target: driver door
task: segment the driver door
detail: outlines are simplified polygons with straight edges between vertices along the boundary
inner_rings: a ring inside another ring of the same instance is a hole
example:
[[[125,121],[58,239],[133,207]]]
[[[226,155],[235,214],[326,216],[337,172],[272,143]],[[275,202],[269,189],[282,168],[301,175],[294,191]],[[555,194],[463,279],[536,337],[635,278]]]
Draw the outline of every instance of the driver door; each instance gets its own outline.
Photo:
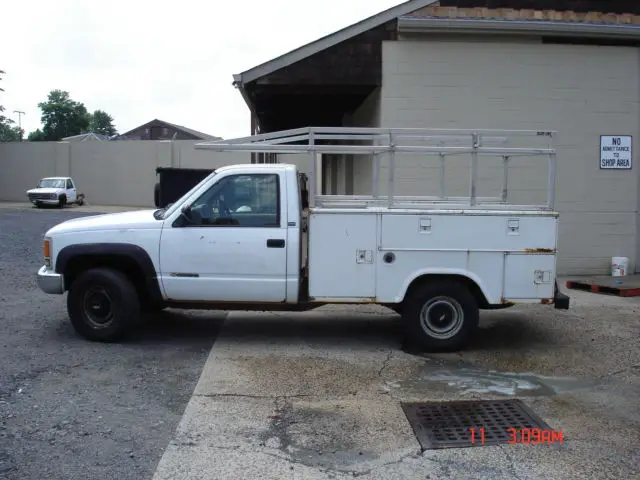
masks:
[[[168,299],[178,301],[278,302],[286,301],[286,199],[285,183],[280,173],[229,174],[216,182],[192,204],[188,212],[188,220],[184,215],[163,227],[160,245],[160,262],[161,280]]]
[[[72,181],[71,179],[67,179],[66,182],[66,193],[67,201],[70,203],[75,202],[77,199],[77,192],[75,186]]]

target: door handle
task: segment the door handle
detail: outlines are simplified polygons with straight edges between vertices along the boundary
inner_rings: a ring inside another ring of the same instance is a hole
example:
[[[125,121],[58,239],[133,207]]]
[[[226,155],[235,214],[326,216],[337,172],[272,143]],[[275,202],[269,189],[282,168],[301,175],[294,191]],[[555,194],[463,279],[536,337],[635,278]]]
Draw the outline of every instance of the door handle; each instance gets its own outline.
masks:
[[[267,248],[284,248],[285,246],[285,240],[283,239],[267,239]]]

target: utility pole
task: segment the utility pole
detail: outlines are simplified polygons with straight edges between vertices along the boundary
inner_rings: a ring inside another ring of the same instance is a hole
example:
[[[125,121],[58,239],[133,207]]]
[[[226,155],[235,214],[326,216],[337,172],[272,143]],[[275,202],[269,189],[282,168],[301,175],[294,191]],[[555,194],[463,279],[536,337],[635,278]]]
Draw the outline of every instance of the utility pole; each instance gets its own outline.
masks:
[[[13,112],[18,114],[19,118],[18,124],[19,122],[19,128],[21,133],[20,140],[21,141],[23,140],[22,136],[21,121],[21,116],[25,114],[25,112],[16,110],[13,111]]]

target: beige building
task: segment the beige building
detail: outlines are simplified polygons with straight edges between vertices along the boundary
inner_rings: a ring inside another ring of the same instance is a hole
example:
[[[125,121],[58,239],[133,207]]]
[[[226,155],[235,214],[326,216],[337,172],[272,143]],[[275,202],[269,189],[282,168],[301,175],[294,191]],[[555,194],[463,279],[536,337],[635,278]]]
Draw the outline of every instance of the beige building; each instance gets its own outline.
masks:
[[[557,130],[558,168],[555,206],[560,213],[559,270],[561,274],[608,274],[613,256],[628,256],[634,269],[640,259],[640,182],[638,149],[634,142],[640,131],[640,15],[444,7],[433,1],[415,0],[400,5],[233,77],[251,112],[253,134],[306,126],[349,126]],[[323,191],[343,194],[370,193],[371,161],[335,155],[323,160]],[[410,157],[397,161],[397,194],[419,194],[435,188],[436,171],[422,158]],[[546,165],[520,165],[510,174],[511,192],[522,201],[537,200],[546,193]],[[455,190],[466,184],[468,174],[463,164],[449,170],[449,188]],[[608,168],[611,154],[601,147],[601,135],[606,148],[612,141],[631,148],[623,148],[615,168]],[[495,165],[487,165],[481,188],[499,187]],[[289,161],[281,154],[280,162]]]

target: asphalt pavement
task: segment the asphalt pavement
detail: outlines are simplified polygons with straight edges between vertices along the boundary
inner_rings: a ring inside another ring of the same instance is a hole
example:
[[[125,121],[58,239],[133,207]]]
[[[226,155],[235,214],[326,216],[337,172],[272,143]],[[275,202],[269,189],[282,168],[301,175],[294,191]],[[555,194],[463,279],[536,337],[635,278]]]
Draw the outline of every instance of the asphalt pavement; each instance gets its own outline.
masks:
[[[4,209],[0,210],[0,478],[11,480],[134,479],[151,478],[192,394],[207,356],[223,322],[224,314],[216,312],[188,313],[164,312],[151,319],[126,342],[110,345],[89,342],[77,336],[68,321],[66,311],[66,296],[52,296],[42,293],[35,284],[35,274],[42,263],[42,237],[47,229],[64,220],[95,213],[79,213],[73,209],[64,210]]]
[[[64,219],[92,213],[86,208],[41,211],[24,207],[0,210],[0,479],[149,479],[160,480],[285,479],[346,479],[381,480],[454,478],[458,479],[633,478],[640,469],[638,446],[640,435],[640,298],[623,298],[572,291],[569,312],[538,305],[482,313],[480,328],[469,347],[457,354],[417,355],[403,351],[396,315],[379,306],[329,306],[306,313],[188,312],[171,311],[155,316],[126,342],[110,345],[91,343],[77,337],[66,318],[65,297],[44,295],[35,286],[34,276],[41,263],[41,238],[46,229]],[[554,445],[521,444],[422,451],[400,407],[401,402],[520,398],[566,440]]]

